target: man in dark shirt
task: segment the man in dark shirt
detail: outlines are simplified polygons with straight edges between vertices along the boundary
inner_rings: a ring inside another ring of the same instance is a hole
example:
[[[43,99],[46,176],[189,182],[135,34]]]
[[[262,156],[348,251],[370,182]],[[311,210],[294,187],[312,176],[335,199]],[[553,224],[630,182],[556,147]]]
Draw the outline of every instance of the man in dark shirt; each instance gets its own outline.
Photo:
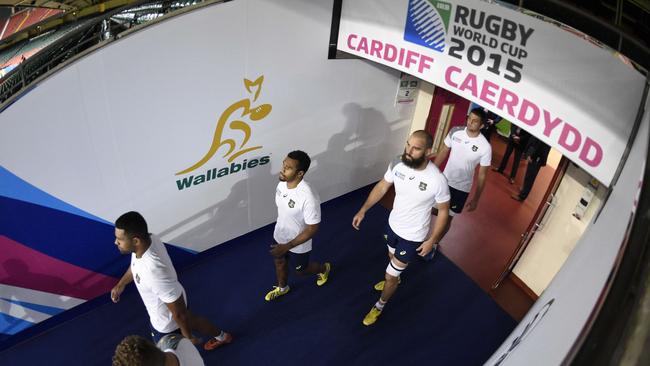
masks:
[[[525,145],[526,146],[530,136],[526,131],[511,123],[511,131],[506,149],[503,157],[498,168],[493,168],[492,170],[497,172],[503,174],[507,165],[510,155],[514,152],[514,158],[509,178],[510,184],[514,184]]]
[[[547,159],[550,151],[550,147],[538,139],[531,136],[529,141],[524,150],[523,156],[528,160],[528,164],[523,186],[519,194],[514,194],[510,197],[520,202],[525,200],[530,192],[540,169],[546,165]]]

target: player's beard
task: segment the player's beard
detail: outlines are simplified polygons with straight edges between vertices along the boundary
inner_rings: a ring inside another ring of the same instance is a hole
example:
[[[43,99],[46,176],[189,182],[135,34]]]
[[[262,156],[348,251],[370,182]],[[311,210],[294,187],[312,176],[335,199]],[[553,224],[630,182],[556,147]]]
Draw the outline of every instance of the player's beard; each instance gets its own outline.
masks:
[[[401,160],[407,167],[415,169],[421,167],[424,162],[425,162],[427,156],[423,155],[417,159],[409,155],[405,152],[401,155]]]

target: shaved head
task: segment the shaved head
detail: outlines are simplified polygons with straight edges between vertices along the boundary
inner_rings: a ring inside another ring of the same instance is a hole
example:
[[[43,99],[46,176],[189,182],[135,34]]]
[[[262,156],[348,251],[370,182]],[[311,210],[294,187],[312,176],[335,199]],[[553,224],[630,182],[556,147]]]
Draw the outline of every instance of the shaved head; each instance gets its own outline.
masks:
[[[424,130],[416,130],[410,135],[413,137],[424,139],[426,148],[430,149],[433,145],[433,138],[430,133]]]

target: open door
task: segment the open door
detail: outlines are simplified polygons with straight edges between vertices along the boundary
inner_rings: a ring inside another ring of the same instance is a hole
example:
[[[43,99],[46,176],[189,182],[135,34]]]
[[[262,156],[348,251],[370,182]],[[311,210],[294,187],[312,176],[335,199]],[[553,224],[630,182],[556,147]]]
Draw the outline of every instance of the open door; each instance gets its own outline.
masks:
[[[546,220],[556,205],[556,193],[569,164],[569,160],[563,155],[547,189],[543,201],[544,203],[538,207],[533,218],[525,232],[521,234],[521,239],[515,251],[502,272],[492,286],[492,289],[496,289],[514,269],[525,250],[537,231],[544,227]]]
[[[436,86],[434,93],[432,102],[427,120],[426,129],[434,138],[433,151],[436,155],[448,132],[452,127],[465,125],[470,102],[463,98],[440,87]]]

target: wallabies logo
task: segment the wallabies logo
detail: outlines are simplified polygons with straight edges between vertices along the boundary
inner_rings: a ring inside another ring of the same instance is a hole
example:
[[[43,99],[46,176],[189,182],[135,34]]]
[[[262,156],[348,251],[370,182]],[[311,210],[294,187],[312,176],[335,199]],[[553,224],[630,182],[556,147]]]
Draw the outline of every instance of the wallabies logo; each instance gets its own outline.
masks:
[[[264,76],[261,76],[254,81],[244,79],[244,87],[251,97],[234,102],[222,112],[218,120],[212,139],[211,146],[202,158],[192,165],[176,173],[176,176],[183,175],[194,171],[206,163],[221,149],[226,152],[221,156],[228,159],[229,166],[218,168],[213,168],[180,178],[176,180],[178,190],[186,189],[210,181],[215,181],[219,178],[270,163],[270,155],[257,157],[249,160],[245,159],[239,162],[232,162],[242,155],[262,148],[262,146],[248,146],[252,131],[250,123],[260,121],[269,115],[272,109],[272,104],[258,104],[254,105],[261,93]],[[238,137],[224,138],[224,130],[227,126],[231,131],[241,132]]]
[[[255,106],[251,106],[258,98],[261,92],[265,76],[261,76],[253,82],[244,78],[244,85],[247,92],[252,94],[253,98],[243,99],[234,103],[224,110],[218,120],[212,141],[211,146],[208,151],[201,159],[191,166],[176,173],[176,175],[180,175],[188,173],[200,167],[213,157],[219,148],[226,146],[227,150],[223,157],[228,157],[228,163],[232,161],[243,154],[262,148],[262,146],[256,146],[248,147],[247,144],[251,136],[251,128],[249,124],[243,121],[244,117],[255,122],[264,118],[272,111],[272,104],[262,104]],[[228,127],[232,130],[241,131],[244,135],[241,141],[237,142],[231,138],[223,139],[222,135],[228,121]]]

